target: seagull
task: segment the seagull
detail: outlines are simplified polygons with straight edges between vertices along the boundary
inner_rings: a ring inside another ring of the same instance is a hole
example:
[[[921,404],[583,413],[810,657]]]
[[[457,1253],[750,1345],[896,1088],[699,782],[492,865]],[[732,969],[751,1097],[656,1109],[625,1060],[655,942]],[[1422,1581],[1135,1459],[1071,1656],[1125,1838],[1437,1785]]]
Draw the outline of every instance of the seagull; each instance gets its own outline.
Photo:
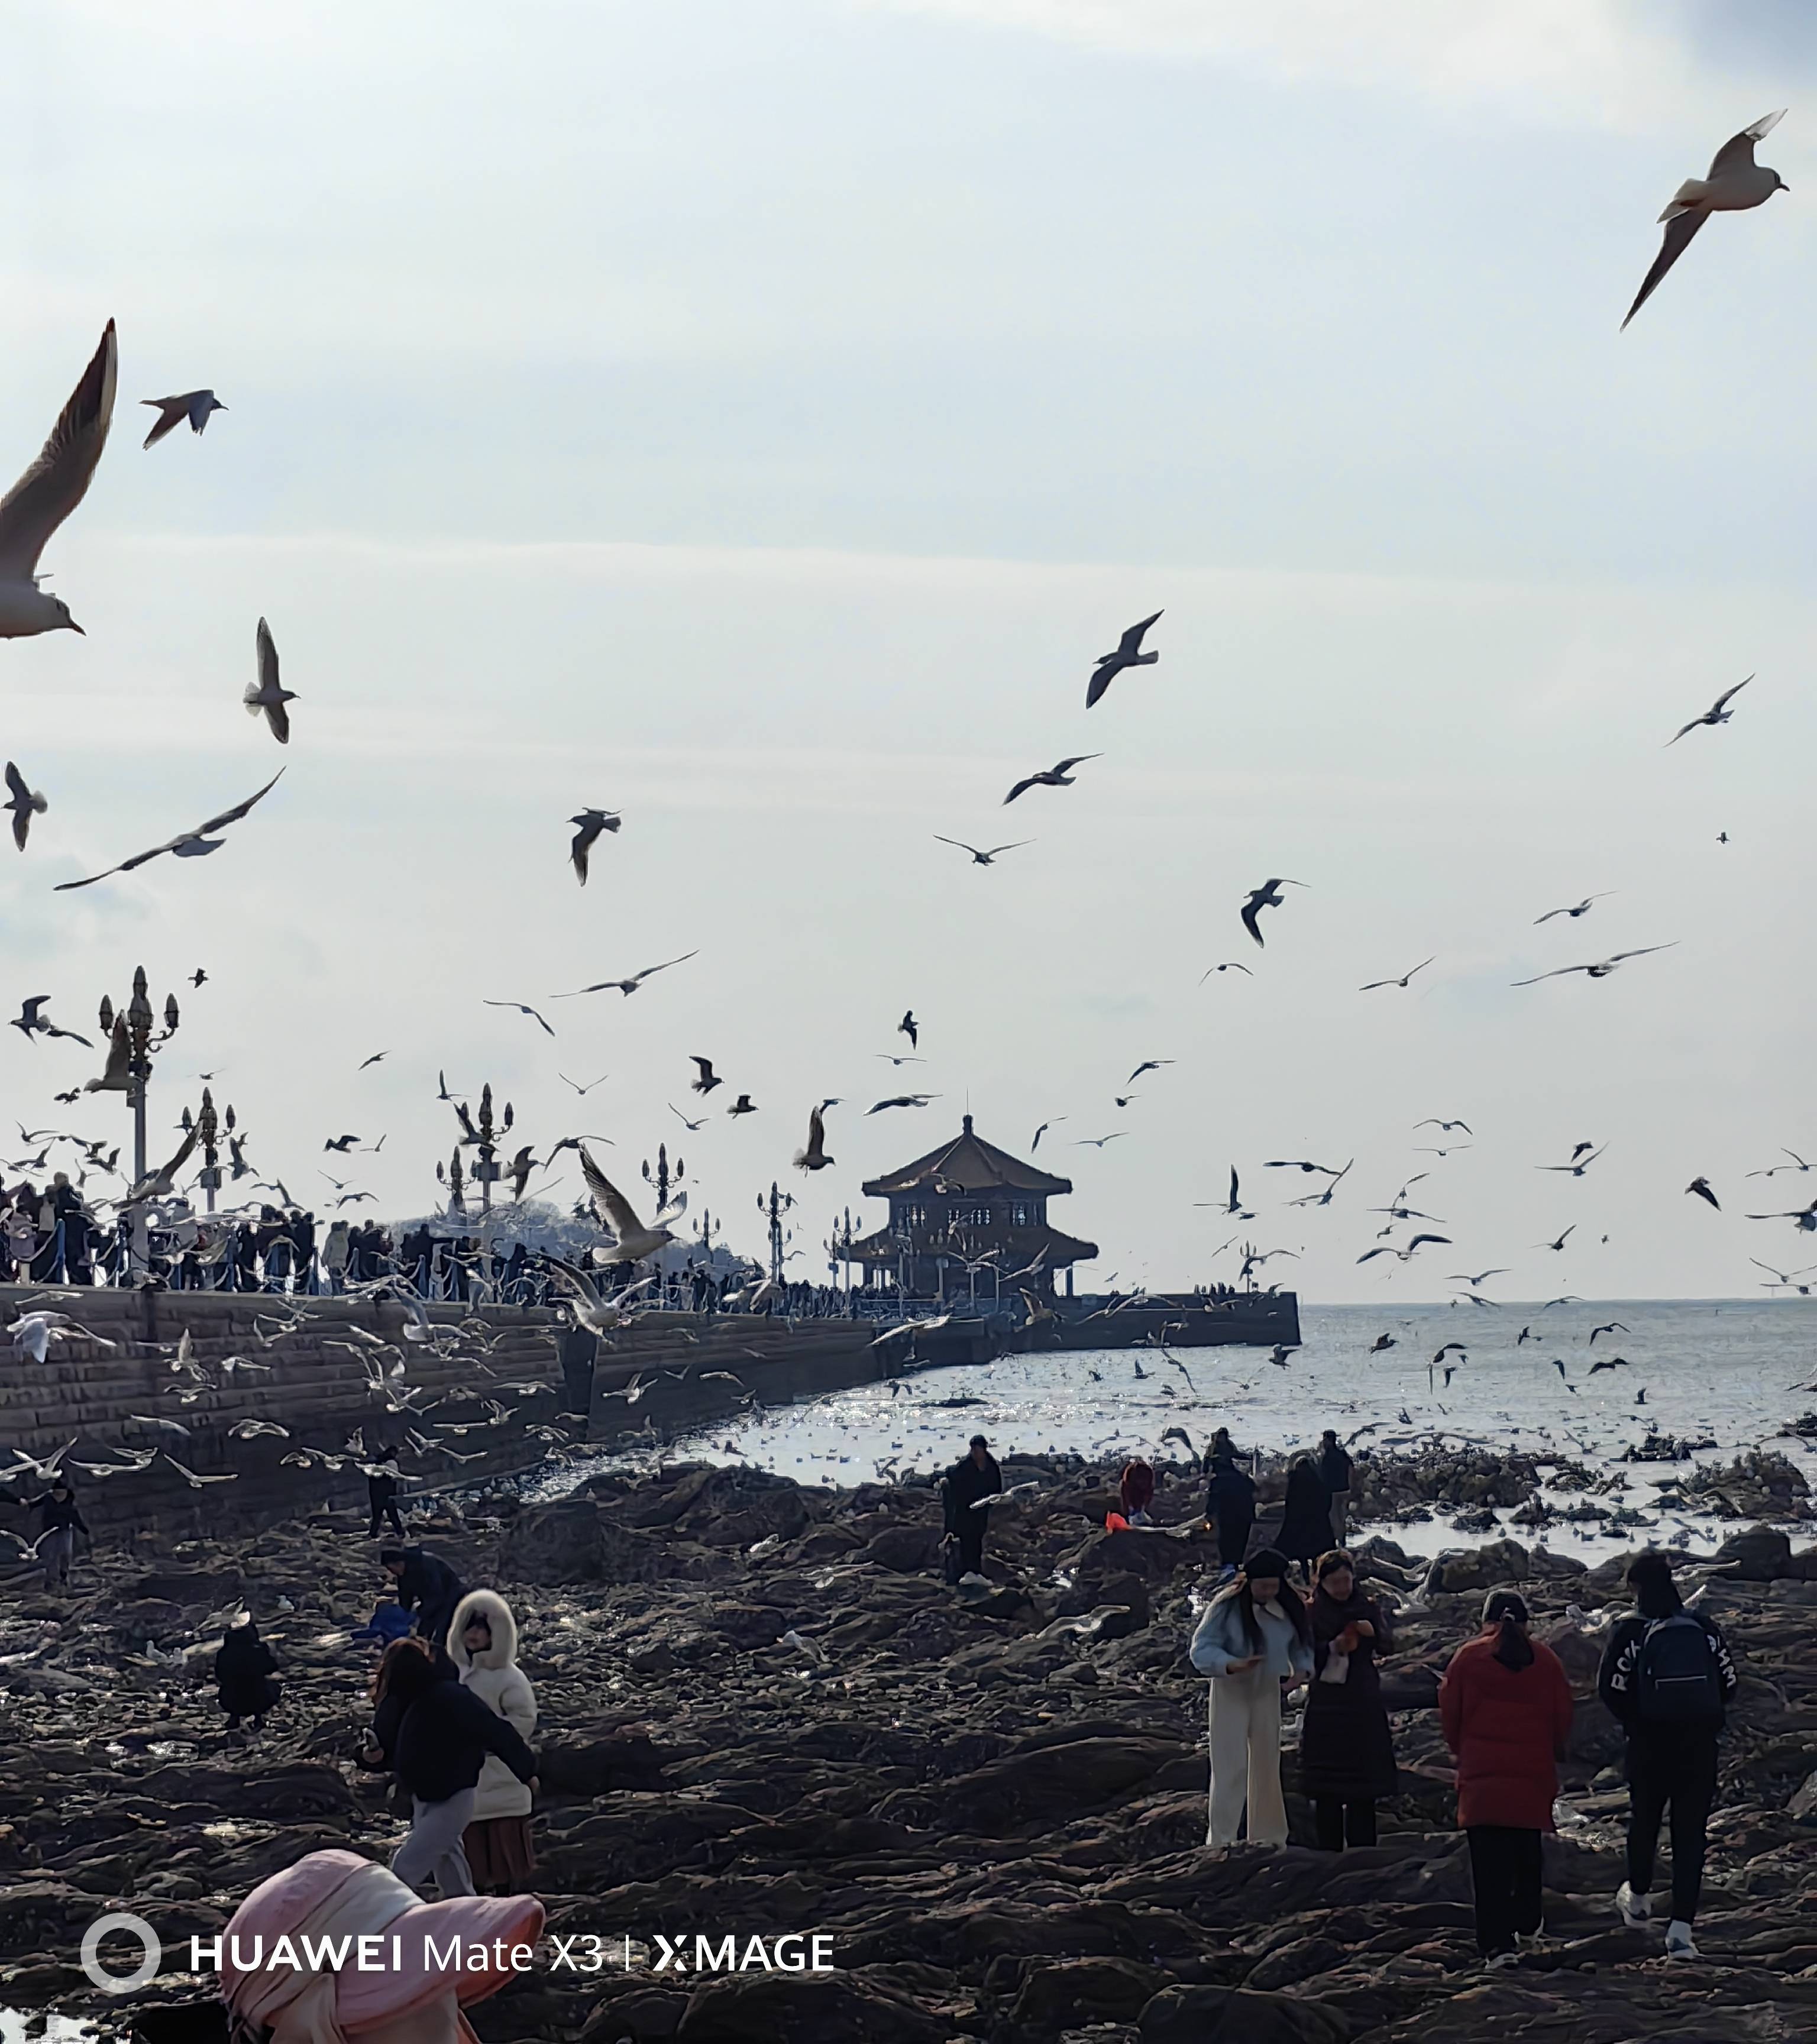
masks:
[[[1585,898],[1574,906],[1561,907],[1548,912],[1535,920],[1535,927],[1559,916],[1565,916],[1574,919],[1581,918],[1589,911],[1595,901],[1608,897],[1614,890],[1606,890]]]
[[[53,1038],[67,1038],[82,1043],[85,1047],[94,1048],[92,1043],[86,1038],[53,1025],[40,1012],[52,996],[38,996],[26,998],[22,1003],[20,1016],[12,1019],[11,1025],[29,1037],[35,1034],[41,1034]]]
[[[1712,212],[1748,209],[1762,205],[1776,190],[1789,189],[1776,171],[1755,164],[1754,148],[1783,117],[1783,109],[1761,117],[1724,143],[1712,160],[1707,179],[1686,179],[1659,218],[1666,229],[1659,252],[1623,323],[1623,329],[1658,286]]]
[[[584,1085],[579,1084],[564,1074],[558,1073],[558,1077],[575,1090],[578,1096],[583,1097],[599,1084],[603,1083],[611,1075],[606,1074]]]
[[[695,1081],[690,1082],[690,1089],[702,1095],[709,1093],[724,1082],[714,1073],[710,1059],[697,1055],[692,1055],[690,1060],[697,1065],[698,1074]]]
[[[578,828],[570,845],[570,859],[579,884],[585,886],[588,879],[590,850],[602,834],[620,831],[622,820],[620,815],[598,809],[587,809],[568,820]]]
[[[287,744],[290,735],[290,722],[286,705],[298,697],[280,686],[279,655],[266,619],[260,617],[256,632],[257,680],[247,685],[242,701],[248,714],[255,718],[263,713],[279,743]]]
[[[1358,990],[1369,991],[1387,986],[1396,986],[1405,990],[1413,976],[1435,961],[1434,958],[1430,958],[1398,978],[1390,978],[1366,984]]]
[[[921,1094],[905,1094],[881,1100],[866,1111],[867,1116],[891,1108],[924,1107],[941,1096]]]
[[[1237,970],[1249,976],[1254,976],[1252,970],[1238,960],[1216,964],[1208,969],[1199,983],[1201,986],[1213,972],[1221,974],[1231,970]]]
[[[193,987],[198,988],[207,982],[209,976],[204,969],[198,968],[190,978],[190,983]]]
[[[1742,682],[1735,685],[1721,695],[1708,711],[1683,725],[1666,743],[1668,748],[1692,731],[1702,726],[1718,726],[1731,720],[1734,713],[1725,706],[1755,677],[1752,674]]]
[[[1584,1177],[1588,1169],[1606,1150],[1606,1145],[1586,1151],[1586,1146],[1580,1145],[1572,1160],[1565,1165],[1534,1167],[1550,1172],[1564,1172],[1580,1178]]]
[[[1308,1160],[1265,1160],[1264,1168],[1289,1168],[1300,1170],[1303,1174],[1320,1173],[1335,1178],[1342,1176],[1343,1173],[1334,1167],[1329,1167]]]
[[[1385,1331],[1377,1337],[1368,1352],[1372,1354],[1383,1352],[1397,1345],[1396,1338]]]
[[[1139,650],[1144,633],[1165,613],[1160,610],[1123,632],[1116,650],[1099,657],[1088,685],[1085,707],[1095,707],[1117,674],[1131,667],[1157,663],[1160,655],[1156,651],[1143,652]]]
[[[177,1472],[192,1489],[200,1489],[207,1485],[237,1480],[239,1472],[232,1471],[215,1474],[203,1474],[191,1470],[171,1456],[167,1451],[162,1451],[162,1459]]]
[[[538,1166],[532,1154],[532,1146],[524,1145],[517,1153],[508,1169],[512,1181],[513,1201],[521,1202],[530,1175]]]
[[[898,1068],[909,1062],[924,1062],[928,1061],[910,1055],[898,1055],[889,1053],[873,1054],[880,1058],[892,1063],[893,1066]]]
[[[1331,1174],[1326,1186],[1320,1190],[1289,1201],[1289,1205],[1315,1204],[1328,1205],[1331,1204],[1335,1190],[1354,1166],[1354,1157],[1341,1170]]]
[[[1095,1147],[1101,1149],[1112,1140],[1117,1139],[1128,1132],[1115,1132],[1100,1138],[1076,1139],[1073,1147]]]
[[[1719,1201],[1711,1188],[1706,1177],[1700,1175],[1693,1179],[1685,1189],[1686,1194],[1693,1194],[1706,1201],[1713,1208],[1720,1211]]]
[[[514,1009],[536,1020],[544,1031],[552,1037],[555,1032],[539,1012],[528,1005],[506,1000],[494,1000],[488,998],[484,1001],[484,1005]]]
[[[130,871],[167,852],[179,857],[202,856],[217,850],[223,841],[220,837],[209,836],[244,818],[270,791],[285,770],[279,769],[279,773],[249,797],[194,828],[149,850],[134,855],[100,874],[74,882],[60,883],[54,891],[70,891],[87,886],[117,874]],[[4,506],[0,505],[0,543],[3,543]],[[0,606],[4,605],[6,591],[0,587]]]
[[[117,370],[117,344],[114,322],[109,319],[94,355],[60,414],[41,452],[0,502],[0,637],[24,637],[64,628],[81,632],[63,601],[42,590],[36,569],[44,545],[85,497],[106,441],[115,398]]]
[[[1800,1231],[1817,1231],[1817,1201],[1814,1201],[1808,1207],[1800,1210],[1791,1210],[1770,1214],[1747,1214],[1745,1217],[1753,1220],[1777,1218],[1792,1218]]]
[[[1304,887],[1307,884],[1292,880],[1276,878],[1266,880],[1262,886],[1251,891],[1240,912],[1242,922],[1258,946],[1265,943],[1258,924],[1259,912],[1262,909],[1284,905],[1284,898],[1277,893],[1280,886],[1289,884]]]
[[[705,1118],[690,1119],[670,1102],[670,1111],[683,1121],[685,1126],[690,1133],[696,1132],[705,1125]]]
[[[357,1070],[362,1071],[379,1062],[391,1053],[387,1050],[371,1055],[357,1067]]]
[[[1592,1376],[1602,1372],[1631,1366],[1627,1358],[1617,1356],[1600,1358],[1592,1363],[1588,1374]]]
[[[617,990],[628,997],[636,991],[648,978],[673,966],[686,962],[697,955],[697,951],[691,951],[678,958],[640,970],[625,978],[601,982],[551,997],[573,997],[605,990]]]
[[[1023,840],[987,849],[979,849],[962,841],[952,840],[934,833],[935,841],[966,851],[975,864],[988,867],[1002,854],[1011,849],[1021,848],[1035,841]]]
[[[598,1168],[583,1145],[578,1147],[583,1176],[596,1216],[613,1239],[608,1245],[611,1261],[632,1262],[652,1255],[676,1239],[665,1224],[679,1216],[685,1208],[686,1195],[677,1195],[646,1228],[625,1198]]]
[[[1126,1081],[1126,1085],[1132,1084],[1136,1078],[1150,1071],[1155,1071],[1177,1062],[1173,1058],[1146,1060],[1138,1066]]]
[[[747,1093],[740,1093],[736,1100],[727,1111],[728,1116],[737,1116],[759,1111]]]
[[[580,1326],[595,1334],[611,1332],[625,1320],[625,1303],[647,1289],[654,1281],[651,1277],[639,1280],[609,1297],[602,1297],[590,1278],[575,1266],[545,1251],[541,1260],[572,1301],[575,1320]]]
[[[1807,1297],[1811,1295],[1811,1285],[1797,1281],[1817,1266],[1807,1266],[1805,1270],[1796,1273],[1786,1274],[1750,1257],[1748,1260],[1757,1267],[1768,1270],[1775,1281],[1773,1285],[1761,1288],[1775,1289],[1784,1287],[1792,1287]]]
[[[1612,1322],[1598,1325],[1591,1331],[1588,1339],[1588,1345],[1592,1346],[1596,1339],[1602,1334],[1631,1331],[1625,1324]]]
[[[1562,1253],[1569,1234],[1574,1231],[1577,1224],[1573,1224],[1569,1226],[1554,1240],[1542,1245],[1535,1245],[1535,1248],[1543,1248]]]
[[[22,852],[25,850],[31,819],[33,815],[46,813],[48,801],[43,793],[30,790],[13,762],[7,761],[4,773],[10,797],[4,806],[13,812],[13,833],[17,847]]]
[[[1100,755],[1074,755],[1063,759],[1051,769],[1031,774],[1014,784],[1005,799],[1005,806],[1016,800],[1029,789],[1037,786],[1060,787],[1074,786],[1074,778],[1070,770],[1089,760],[1103,756]]]
[[[123,1208],[145,1201],[163,1198],[173,1190],[176,1177],[191,1155],[199,1138],[199,1128],[193,1126],[175,1155],[164,1165],[147,1174],[128,1190],[119,1203]]]
[[[186,420],[194,434],[202,435],[213,412],[228,409],[217,400],[212,390],[203,389],[173,396],[140,401],[142,405],[159,409],[160,416],[152,425],[142,446],[147,451]]]
[[[1038,1147],[1041,1137],[1055,1121],[1069,1118],[1065,1116],[1054,1117],[1041,1124],[1035,1131],[1030,1146],[1031,1154]]]
[[[897,1032],[908,1035],[913,1049],[918,1050],[918,1025],[912,1009],[906,1011],[897,1026]]]
[[[1509,1266],[1498,1266],[1480,1274],[1450,1274],[1449,1281],[1457,1281],[1465,1284],[1473,1289],[1479,1289],[1488,1279],[1496,1274],[1509,1274]]]
[[[1546,978],[1581,972],[1594,981],[1608,977],[1624,960],[1676,947],[1677,939],[1666,944],[1645,947],[1616,954],[1604,961],[1558,969],[1512,984],[1516,986],[1531,986]]]
[[[344,1155],[359,1139],[356,1134],[344,1134],[325,1142],[324,1152],[333,1151]]]
[[[1771,1176],[1790,1168],[1804,1173],[1817,1167],[1803,1159],[1799,1155],[1782,1146],[1783,1153],[1792,1160],[1792,1163],[1750,1172],[1746,1176]]]
[[[1446,1134],[1457,1130],[1473,1135],[1474,1131],[1462,1120],[1442,1120],[1429,1116],[1416,1124],[1416,1129],[1434,1125]]]
[[[824,1152],[824,1119],[821,1108],[816,1107],[810,1111],[807,1141],[805,1147],[794,1155],[793,1163],[805,1172],[817,1171],[836,1162]]]
[[[1452,1239],[1430,1232],[1423,1232],[1411,1238],[1405,1249],[1396,1248],[1393,1244],[1383,1244],[1369,1250],[1356,1260],[1359,1265],[1383,1254],[1393,1254],[1404,1262],[1409,1260],[1420,1246],[1429,1243],[1449,1245]]]

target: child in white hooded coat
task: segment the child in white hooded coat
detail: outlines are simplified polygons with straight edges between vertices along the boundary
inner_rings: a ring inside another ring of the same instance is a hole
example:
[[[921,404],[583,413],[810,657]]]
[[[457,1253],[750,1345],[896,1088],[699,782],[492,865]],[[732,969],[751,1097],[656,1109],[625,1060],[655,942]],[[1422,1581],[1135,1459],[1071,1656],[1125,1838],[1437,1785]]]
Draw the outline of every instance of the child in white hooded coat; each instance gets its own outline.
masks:
[[[517,1627],[509,1605],[495,1592],[482,1589],[467,1593],[456,1608],[448,1635],[448,1650],[463,1685],[527,1740],[537,1722],[533,1686],[517,1664]],[[488,1754],[477,1786],[474,1815],[463,1836],[463,1846],[479,1892],[518,1892],[536,1869],[529,1832],[532,1789],[494,1756]]]

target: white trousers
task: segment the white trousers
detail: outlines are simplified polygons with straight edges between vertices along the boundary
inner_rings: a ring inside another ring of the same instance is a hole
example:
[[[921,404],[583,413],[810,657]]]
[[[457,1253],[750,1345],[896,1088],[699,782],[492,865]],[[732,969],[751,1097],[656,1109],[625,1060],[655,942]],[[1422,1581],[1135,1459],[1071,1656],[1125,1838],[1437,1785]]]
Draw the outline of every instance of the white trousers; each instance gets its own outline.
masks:
[[[1208,1845],[1217,1848],[1235,1842],[1246,1805],[1249,1814],[1247,1835],[1251,1842],[1278,1846],[1287,1842],[1288,1823],[1281,1779],[1281,1691],[1279,1677],[1259,1667],[1241,1673],[1212,1679],[1209,1700],[1210,1781]]]
[[[472,1819],[477,1790],[466,1789],[441,1802],[428,1803],[413,1798],[413,1828],[393,1857],[390,1869],[400,1880],[421,1893],[425,1881],[433,1876],[443,1900],[475,1893],[471,1873],[463,1846],[463,1834]]]

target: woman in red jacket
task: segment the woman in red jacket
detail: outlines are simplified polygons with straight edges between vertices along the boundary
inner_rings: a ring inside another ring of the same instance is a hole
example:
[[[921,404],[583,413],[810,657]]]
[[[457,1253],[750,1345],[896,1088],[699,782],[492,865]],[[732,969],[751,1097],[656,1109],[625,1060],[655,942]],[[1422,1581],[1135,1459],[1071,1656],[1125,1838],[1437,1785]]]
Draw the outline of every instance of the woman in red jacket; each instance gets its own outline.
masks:
[[[1466,1830],[1470,1852],[1479,1950],[1492,1968],[1515,1964],[1521,1941],[1539,1934],[1542,1915],[1542,1832],[1553,1829],[1552,1805],[1558,1788],[1556,1762],[1563,1754],[1573,1707],[1568,1679],[1556,1654],[1528,1636],[1528,1610],[1522,1597],[1510,1590],[1492,1593],[1484,1606],[1481,1633],[1455,1654],[1440,1685],[1439,1703],[1443,1735],[1455,1758],[1459,1824]]]

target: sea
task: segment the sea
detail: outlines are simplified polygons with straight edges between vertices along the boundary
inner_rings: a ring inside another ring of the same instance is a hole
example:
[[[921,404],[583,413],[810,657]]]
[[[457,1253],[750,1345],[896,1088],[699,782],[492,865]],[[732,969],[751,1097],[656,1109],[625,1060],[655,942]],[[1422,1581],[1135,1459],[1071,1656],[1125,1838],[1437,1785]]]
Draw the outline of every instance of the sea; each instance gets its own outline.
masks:
[[[1625,1459],[1659,1435],[1693,1443],[1691,1462],[1723,1465],[1755,1447],[1785,1454],[1817,1493],[1817,1439],[1786,1431],[1817,1408],[1817,1299],[1609,1301],[1534,1304],[1300,1307],[1303,1344],[1277,1365],[1262,1348],[1120,1350],[1038,1354],[915,1374],[710,1427],[677,1439],[666,1452],[699,1460],[747,1462],[798,1480],[843,1485],[950,1465],[980,1431],[998,1454],[1072,1451],[1089,1457],[1182,1458],[1177,1428],[1196,1452],[1222,1424],[1242,1450],[1277,1453],[1314,1447],[1327,1427],[1354,1447],[1408,1450],[1424,1442],[1519,1448],[1627,1476],[1632,1502],[1645,1508],[1650,1485],[1670,1478],[1673,1465]],[[1547,1529],[1547,1545],[1589,1557],[1641,1543],[1634,1532],[1561,1527]],[[1733,1523],[1673,1510],[1662,1531],[1696,1551],[1734,1530]],[[1461,1540],[1444,1518],[1392,1531],[1410,1551],[1431,1553]]]

